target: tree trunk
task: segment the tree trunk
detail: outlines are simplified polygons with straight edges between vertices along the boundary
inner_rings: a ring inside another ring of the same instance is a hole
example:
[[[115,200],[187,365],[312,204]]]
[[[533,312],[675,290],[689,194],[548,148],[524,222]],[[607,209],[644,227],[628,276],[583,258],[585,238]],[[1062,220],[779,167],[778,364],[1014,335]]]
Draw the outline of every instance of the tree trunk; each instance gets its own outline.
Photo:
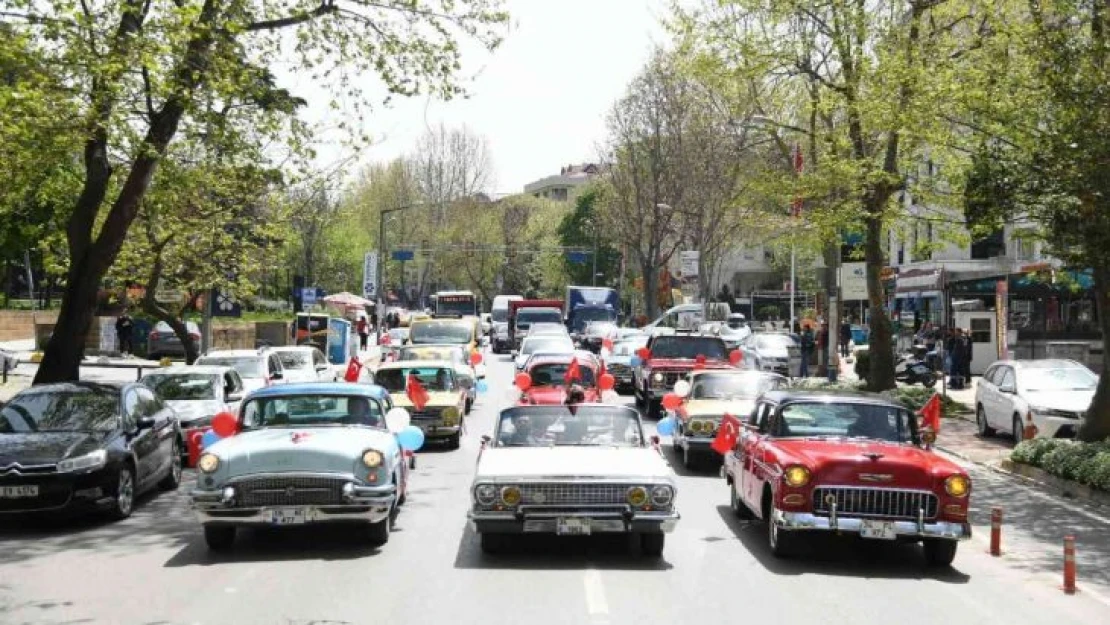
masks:
[[[881,391],[894,388],[896,384],[894,377],[894,353],[891,324],[885,309],[884,292],[881,280],[881,271],[885,264],[882,247],[884,231],[881,206],[866,206],[868,216],[865,243],[866,274],[869,306],[870,310],[869,365],[867,380],[868,390]],[[875,197],[870,197],[867,203],[875,204]],[[837,329],[829,328],[830,334]]]
[[[1092,442],[1104,440],[1110,436],[1110,378],[1107,374],[1110,370],[1110,352],[1104,349],[1102,355],[1102,370],[1094,397],[1085,417],[1080,425],[1077,435],[1078,440]],[[1094,263],[1094,289],[1100,328],[1104,343],[1110,336],[1110,284],[1110,269],[1098,263]]]
[[[651,262],[646,263],[641,263],[641,267],[643,279],[643,290],[645,298],[645,312],[649,322],[654,320],[659,316],[658,297],[658,290],[657,269]]]
[[[78,380],[80,364],[84,353],[84,344],[95,313],[97,292],[105,271],[85,259],[74,259],[71,264],[57,321],[34,380],[34,384],[40,384]]]

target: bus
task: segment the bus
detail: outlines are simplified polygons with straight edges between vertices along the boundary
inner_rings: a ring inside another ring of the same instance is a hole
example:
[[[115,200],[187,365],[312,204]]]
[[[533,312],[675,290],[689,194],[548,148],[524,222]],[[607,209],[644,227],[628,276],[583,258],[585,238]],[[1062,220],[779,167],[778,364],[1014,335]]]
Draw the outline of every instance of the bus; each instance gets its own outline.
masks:
[[[457,317],[478,316],[478,311],[477,299],[472,291],[441,291],[434,294],[434,317]]]

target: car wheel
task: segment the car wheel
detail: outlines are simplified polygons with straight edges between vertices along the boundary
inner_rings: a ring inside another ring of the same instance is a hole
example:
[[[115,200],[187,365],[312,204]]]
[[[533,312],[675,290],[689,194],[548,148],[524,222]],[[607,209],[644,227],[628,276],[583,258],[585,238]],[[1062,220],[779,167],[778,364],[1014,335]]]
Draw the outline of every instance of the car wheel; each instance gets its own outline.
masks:
[[[958,541],[954,540],[940,539],[925,539],[923,542],[924,553],[927,564],[934,567],[945,567],[950,566],[954,559],[958,548]]]
[[[447,448],[450,450],[456,450],[460,448],[461,440],[461,433],[456,433],[447,438]]]
[[[180,444],[175,438],[173,445],[171,456],[171,466],[167,474],[158,484],[159,488],[163,490],[168,491],[177,489],[180,483],[182,475],[182,456],[180,448]]]
[[[764,521],[766,525],[768,533],[768,544],[772,555],[778,558],[786,558],[791,556],[793,552],[793,548],[794,536],[788,531],[784,531],[774,522],[769,500],[764,504]]]
[[[497,554],[502,552],[505,548],[508,539],[505,534],[485,532],[480,534],[480,546],[482,551],[487,554]]]
[[[132,514],[135,494],[135,482],[133,469],[126,464],[121,467],[117,479],[117,485],[109,512],[109,516],[116,520],[120,520],[128,518]]]
[[[206,544],[211,551],[227,551],[233,546],[236,535],[236,528],[233,526],[222,526],[206,525],[203,529]]]
[[[730,506],[734,515],[739,519],[748,520],[752,519],[753,517],[751,512],[739,497],[734,484],[729,484],[730,496]]]
[[[988,425],[987,417],[984,408],[981,404],[977,406],[976,413],[976,420],[978,431],[980,437],[987,437],[995,434],[995,430]]]
[[[466,399],[464,407],[464,415],[468,415],[472,412],[473,403],[474,403],[472,399]]]
[[[664,549],[666,535],[661,532],[640,533],[640,543],[641,551],[645,557],[656,558],[661,557]]]
[[[1021,419],[1019,415],[1015,414],[1014,413],[1012,423],[1012,434],[1014,445],[1020,444],[1023,440],[1023,427]]]
[[[366,527],[365,531],[367,540],[372,544],[377,545],[384,545],[389,541],[393,520],[395,516],[395,508],[391,508],[390,512],[383,520],[373,523],[369,523]]]

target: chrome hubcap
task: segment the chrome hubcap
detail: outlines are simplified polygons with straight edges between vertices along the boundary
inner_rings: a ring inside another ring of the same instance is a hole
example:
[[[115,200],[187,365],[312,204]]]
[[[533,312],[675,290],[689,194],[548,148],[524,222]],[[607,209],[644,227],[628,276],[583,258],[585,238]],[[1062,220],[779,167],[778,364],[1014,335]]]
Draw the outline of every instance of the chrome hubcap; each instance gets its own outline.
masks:
[[[120,511],[126,514],[130,512],[133,500],[133,480],[129,471],[125,470],[120,473],[117,497],[117,503]]]

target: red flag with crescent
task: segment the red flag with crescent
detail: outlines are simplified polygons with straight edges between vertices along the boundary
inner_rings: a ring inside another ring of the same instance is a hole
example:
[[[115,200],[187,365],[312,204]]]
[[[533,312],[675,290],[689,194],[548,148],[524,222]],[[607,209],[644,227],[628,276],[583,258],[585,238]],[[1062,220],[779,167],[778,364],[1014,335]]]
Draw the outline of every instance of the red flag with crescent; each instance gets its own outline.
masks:
[[[352,356],[351,360],[346,370],[344,378],[346,382],[358,382],[362,366],[362,364],[357,357]]]
[[[406,394],[417,410],[422,411],[430,399],[430,395],[414,373],[410,373],[406,385]]]
[[[724,414],[716,436],[711,444],[711,448],[719,453],[723,456],[730,452],[735,446],[739,438],[741,428],[741,424],[740,420],[729,414]]]
[[[575,380],[581,380],[581,370],[577,358],[573,358],[565,374],[564,379],[565,383],[569,385]]]

